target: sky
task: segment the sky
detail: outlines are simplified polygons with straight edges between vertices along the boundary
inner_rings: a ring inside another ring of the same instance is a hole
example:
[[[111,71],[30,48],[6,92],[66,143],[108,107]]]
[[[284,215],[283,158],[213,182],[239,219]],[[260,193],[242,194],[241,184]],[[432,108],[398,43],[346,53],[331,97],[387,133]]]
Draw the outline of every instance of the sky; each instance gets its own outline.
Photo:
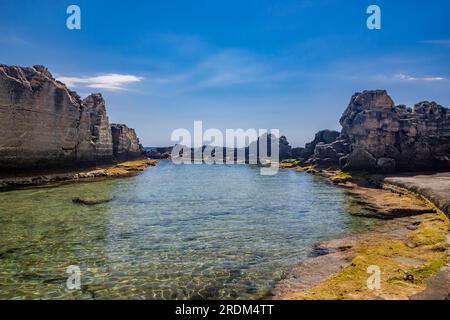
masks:
[[[144,146],[172,146],[171,133],[178,128],[193,129],[195,120],[202,120],[204,129],[279,129],[293,146],[300,146],[313,139],[315,133],[323,128],[340,130],[339,119],[348,104],[352,94],[363,90],[386,89],[396,103],[411,106],[420,101],[432,100],[450,108],[450,0],[373,0],[369,1],[359,0],[206,0],[118,1],[72,0],[14,1],[0,0],[0,63],[23,66],[46,65],[51,73],[83,97],[95,92],[101,92],[105,98],[110,121],[134,126]],[[81,30],[70,30],[66,27],[67,7],[74,4],[81,8]],[[381,30],[369,30],[366,25],[368,6],[373,4],[381,7]]]

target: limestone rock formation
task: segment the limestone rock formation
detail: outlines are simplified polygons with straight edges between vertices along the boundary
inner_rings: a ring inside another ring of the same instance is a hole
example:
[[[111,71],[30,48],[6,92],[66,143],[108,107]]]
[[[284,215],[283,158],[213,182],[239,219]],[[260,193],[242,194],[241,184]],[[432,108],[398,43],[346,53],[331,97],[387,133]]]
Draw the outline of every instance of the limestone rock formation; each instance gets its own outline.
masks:
[[[335,166],[339,163],[341,158],[348,154],[350,149],[350,145],[347,140],[345,136],[340,135],[332,142],[327,144],[322,142],[316,145],[313,156],[307,161],[308,163],[324,167],[325,166],[331,167]]]
[[[314,140],[306,144],[304,148],[296,148],[292,149],[292,156],[298,159],[300,159],[308,163],[314,163],[316,158],[312,156],[314,156],[316,151],[319,146],[327,145],[336,141],[340,134],[339,132],[330,130],[323,130],[318,132],[315,136]],[[318,151],[324,156],[327,151],[323,147],[322,151]]]
[[[112,157],[113,141],[108,117],[106,113],[105,102],[101,94],[92,94],[83,100],[83,104],[90,116],[90,130],[92,143],[95,144],[95,152],[94,156],[96,160],[101,162],[106,161],[110,161]]]
[[[302,160],[308,164],[313,164],[324,167],[340,166],[343,170],[354,171],[365,171],[387,173],[397,171],[412,171],[450,169],[450,110],[439,105],[435,102],[420,102],[411,109],[402,105],[396,106],[385,90],[375,90],[354,94],[340,121],[343,128],[341,133],[335,132],[329,133],[319,132],[311,143],[307,144],[305,148],[296,148],[292,150],[293,156]]]
[[[158,159],[156,160],[163,159],[170,159],[173,148],[174,147],[159,147],[148,150],[146,150],[146,156],[151,159]]]
[[[124,124],[111,124],[111,128],[113,143],[113,153],[115,158],[119,160],[123,160],[137,158],[142,156],[145,152],[143,146],[140,144],[134,129],[128,127]]]
[[[286,137],[285,136],[281,136],[279,139],[279,156],[280,160],[288,159],[292,158],[292,148],[289,143]]]
[[[289,143],[286,137],[284,136],[277,138],[277,136],[271,133],[266,133],[260,136],[259,136],[257,141],[251,143],[249,148],[248,146],[245,151],[248,156],[250,150],[257,150],[257,156],[258,162],[262,160],[261,158],[260,146],[263,146],[266,142],[266,152],[271,155],[272,145],[276,145],[277,140],[278,138],[279,160],[283,160],[292,158],[292,148]],[[256,146],[253,145],[256,144]]]
[[[0,171],[40,169],[52,169],[66,167],[76,167],[110,162],[114,161],[112,134],[105,107],[105,102],[100,94],[93,94],[83,100],[74,92],[70,90],[62,83],[56,80],[44,66],[23,67],[0,65]],[[130,138],[133,143],[129,143],[131,154],[135,155],[137,138],[130,133]],[[127,147],[121,146],[121,150]]]
[[[343,127],[343,131],[351,145],[351,152],[341,163],[344,169],[352,170],[359,169],[359,163],[366,161],[365,169],[372,171],[391,172],[397,170],[433,170],[450,168],[450,110],[441,106],[434,102],[421,102],[415,105],[413,109],[408,109],[404,106],[396,106],[385,90],[381,90],[367,91],[353,95],[349,105],[342,117],[340,122]]]

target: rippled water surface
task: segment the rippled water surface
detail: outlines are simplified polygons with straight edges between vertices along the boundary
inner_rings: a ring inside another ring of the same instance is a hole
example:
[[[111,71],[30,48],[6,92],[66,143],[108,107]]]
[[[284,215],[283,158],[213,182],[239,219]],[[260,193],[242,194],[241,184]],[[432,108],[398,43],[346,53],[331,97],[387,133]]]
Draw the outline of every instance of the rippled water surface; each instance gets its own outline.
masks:
[[[207,299],[214,298],[253,299],[263,297],[284,272],[307,256],[317,242],[366,226],[370,221],[348,215],[350,200],[343,190],[328,184],[322,178],[292,171],[281,171],[277,176],[261,176],[258,168],[244,165],[187,165],[177,166],[167,161],[163,161],[135,177],[14,191],[0,193],[0,298],[94,299]],[[81,270],[81,290],[73,291],[66,289],[66,267],[77,264]],[[72,203],[73,198],[82,196],[113,197],[112,202],[91,206]]]

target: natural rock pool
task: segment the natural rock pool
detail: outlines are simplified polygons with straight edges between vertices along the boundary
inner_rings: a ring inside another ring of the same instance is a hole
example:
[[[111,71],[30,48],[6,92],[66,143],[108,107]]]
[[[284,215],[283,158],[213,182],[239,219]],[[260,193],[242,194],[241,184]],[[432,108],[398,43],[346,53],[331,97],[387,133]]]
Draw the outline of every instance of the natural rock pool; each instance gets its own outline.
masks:
[[[285,271],[309,255],[316,243],[368,226],[372,220],[354,217],[348,213],[354,206],[343,190],[329,184],[322,178],[293,171],[280,171],[276,176],[261,176],[258,168],[245,165],[175,165],[168,161],[161,161],[158,165],[135,177],[4,192],[0,193],[0,299],[111,299],[254,299],[264,297]],[[66,287],[66,267],[77,264],[81,270],[81,290],[70,291]],[[71,202],[75,197],[113,198],[110,202],[89,206]]]

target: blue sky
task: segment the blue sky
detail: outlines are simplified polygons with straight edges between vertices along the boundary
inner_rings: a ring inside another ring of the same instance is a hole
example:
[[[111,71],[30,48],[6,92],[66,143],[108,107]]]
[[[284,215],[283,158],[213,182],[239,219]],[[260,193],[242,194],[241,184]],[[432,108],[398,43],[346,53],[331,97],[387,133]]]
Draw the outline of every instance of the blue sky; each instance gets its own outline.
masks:
[[[450,0],[415,1],[411,0],[380,1],[348,0],[263,0],[119,1],[72,0],[12,1],[0,0],[0,63],[28,66],[44,63],[57,78],[62,79],[82,96],[100,91],[106,99],[110,120],[135,127],[144,146],[171,145],[170,134],[177,128],[193,129],[193,120],[202,120],[205,128],[279,128],[294,146],[302,145],[313,138],[315,132],[323,128],[340,129],[338,121],[354,92],[369,89],[387,89],[396,103],[410,105],[423,100],[434,100],[445,106],[450,106]],[[372,4],[380,5],[382,12],[382,29],[374,31],[366,28],[366,8]],[[66,25],[66,8],[71,4],[79,4],[82,16],[82,30],[67,30]]]

